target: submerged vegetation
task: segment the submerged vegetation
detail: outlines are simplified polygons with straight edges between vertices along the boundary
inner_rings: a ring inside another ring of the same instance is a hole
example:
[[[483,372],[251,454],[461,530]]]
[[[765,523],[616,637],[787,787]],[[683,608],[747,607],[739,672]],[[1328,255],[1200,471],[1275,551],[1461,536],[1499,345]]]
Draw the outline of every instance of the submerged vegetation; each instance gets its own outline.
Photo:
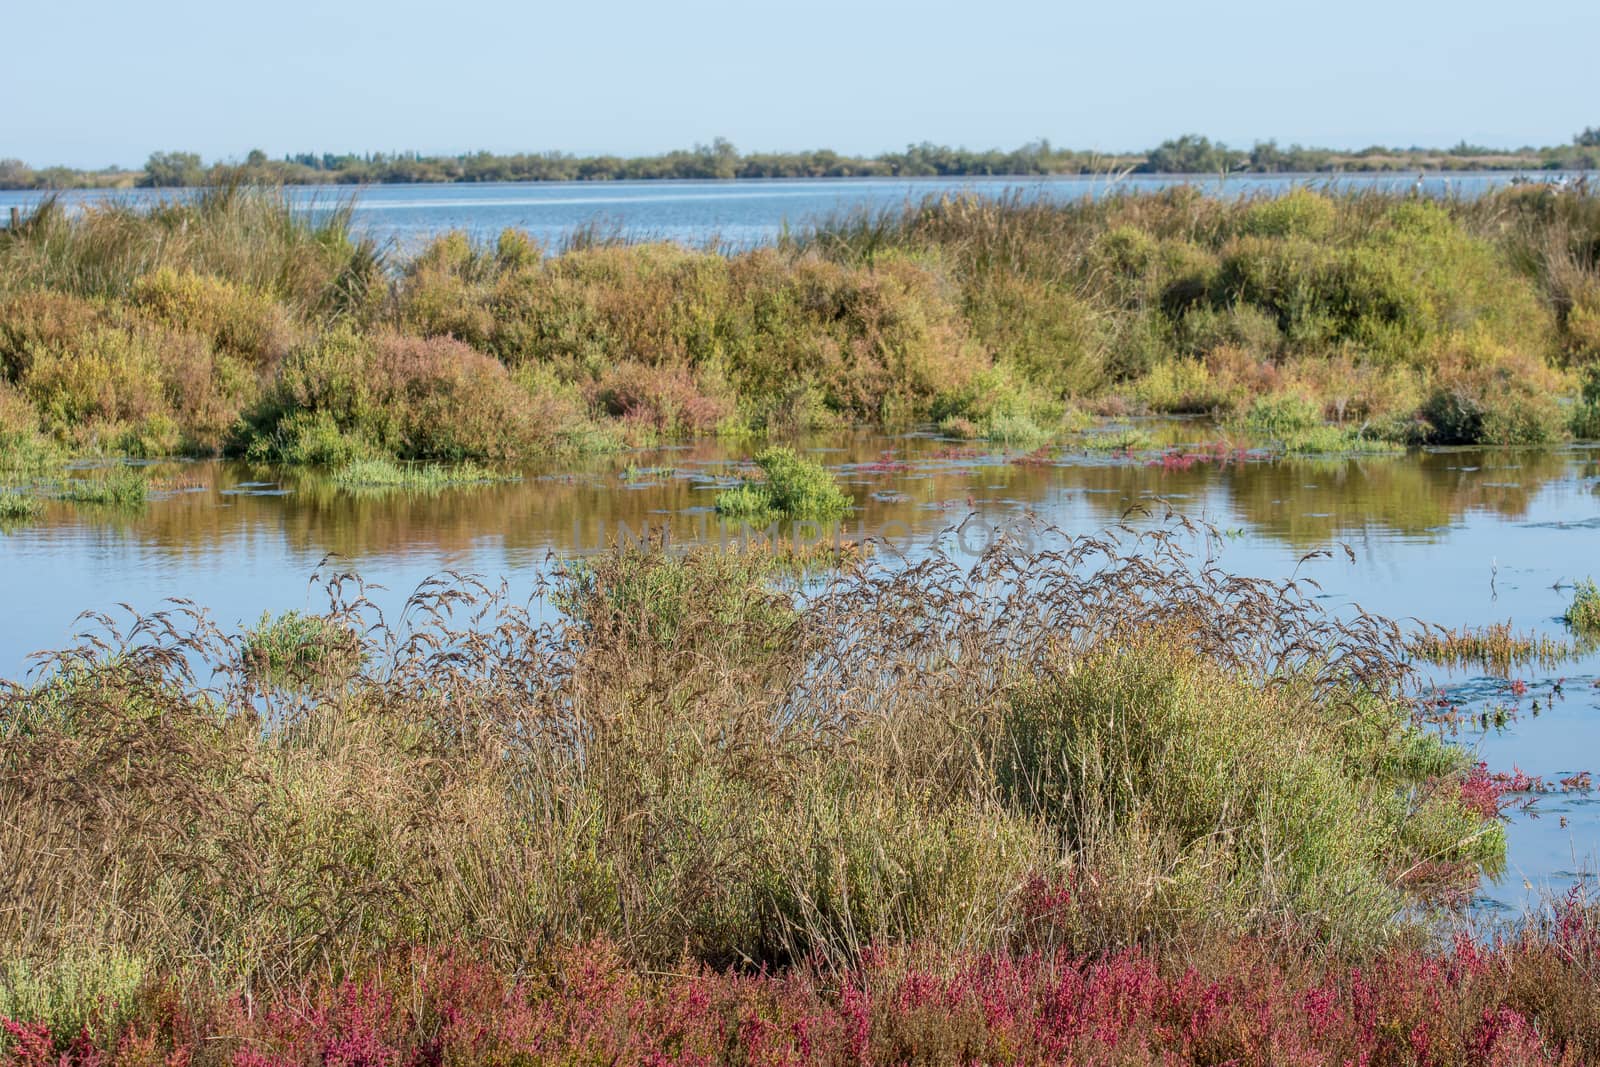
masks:
[[[1220,200],[1188,188],[1065,204],[957,198],[834,220],[765,248],[727,254],[579,235],[555,256],[516,230],[485,246],[452,232],[403,262],[353,236],[347,204],[300,211],[276,191],[226,186],[146,210],[110,203],[73,212],[49,202],[0,239],[0,461],[46,450],[141,456],[234,452],[262,461],[340,466],[375,459],[504,465],[532,456],[711,433],[775,433],[853,423],[940,424],[947,432],[1029,449],[1082,425],[1083,412],[1208,412],[1291,451],[1361,451],[1414,443],[1542,443],[1595,430],[1600,349],[1600,199],[1580,189],[1512,188],[1472,201],[1294,191],[1276,199]]]

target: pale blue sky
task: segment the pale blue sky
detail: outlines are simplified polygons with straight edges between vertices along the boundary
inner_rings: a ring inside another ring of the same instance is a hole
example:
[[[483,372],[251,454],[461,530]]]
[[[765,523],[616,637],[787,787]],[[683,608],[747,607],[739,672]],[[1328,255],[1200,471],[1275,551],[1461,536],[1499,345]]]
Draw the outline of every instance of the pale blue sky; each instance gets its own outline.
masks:
[[[402,0],[286,0],[265,4],[180,0],[151,4],[36,0],[7,6],[0,27],[0,157],[83,166],[140,163],[153,148],[237,158],[256,145],[268,151],[495,150],[648,153],[726,137],[745,150],[827,147],[867,154],[923,140],[974,147],[1010,147],[1042,135],[1061,145],[1112,150],[1146,147],[1191,130],[1243,146],[1261,137],[1335,146],[1562,143],[1584,125],[1600,124],[1600,1],[1457,0],[1453,3],[1364,0],[1342,3],[994,0],[977,3],[828,0],[774,3],[686,0],[561,3],[467,0],[431,5]]]

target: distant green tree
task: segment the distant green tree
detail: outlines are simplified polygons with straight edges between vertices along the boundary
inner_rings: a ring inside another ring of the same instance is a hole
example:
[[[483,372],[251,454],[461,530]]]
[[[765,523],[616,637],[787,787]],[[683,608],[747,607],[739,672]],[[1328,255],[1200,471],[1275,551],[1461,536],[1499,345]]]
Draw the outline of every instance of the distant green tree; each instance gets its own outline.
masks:
[[[21,160],[13,159],[0,159],[0,188],[9,189],[23,189],[32,188],[35,180],[35,175],[33,169]]]
[[[1187,134],[1178,138],[1167,140],[1150,152],[1145,165],[1140,169],[1156,173],[1211,173],[1241,168],[1248,160],[1247,154],[1231,151],[1221,142],[1214,143],[1204,136]]]
[[[1600,127],[1587,127],[1573,137],[1574,144],[1580,147],[1600,147]]]
[[[245,162],[245,166],[258,167],[265,165],[267,161],[267,156],[263,150],[257,148],[250,151],[247,156]]]
[[[201,184],[204,180],[204,171],[200,156],[194,153],[176,152],[157,152],[151,154],[146,164],[145,173],[139,184],[146,187],[181,187]]]
[[[1291,168],[1291,156],[1280,148],[1274,139],[1256,143],[1250,152],[1250,165],[1252,170],[1267,172],[1283,171]]]

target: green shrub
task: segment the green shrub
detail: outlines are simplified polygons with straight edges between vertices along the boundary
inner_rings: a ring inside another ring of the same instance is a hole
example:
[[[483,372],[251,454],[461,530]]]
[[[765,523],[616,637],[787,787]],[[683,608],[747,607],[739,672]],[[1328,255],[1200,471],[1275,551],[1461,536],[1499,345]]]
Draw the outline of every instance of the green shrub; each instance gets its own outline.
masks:
[[[301,685],[313,681],[339,681],[360,667],[364,655],[360,640],[347,624],[322,615],[306,614],[292,610],[276,616],[264,612],[255,627],[246,630],[241,639],[240,656],[245,669],[256,679],[284,685]]]
[[[1093,305],[1070,289],[1047,286],[1016,275],[995,274],[967,296],[966,309],[975,337],[993,353],[996,360],[1015,368],[1022,379],[1055,401],[1096,392],[1105,379],[1104,355]]]
[[[1583,440],[1600,439],[1600,362],[1585,370],[1580,397],[1570,417],[1570,429],[1573,436]]]
[[[1213,301],[1219,305],[1246,302],[1272,314],[1290,345],[1307,352],[1351,341],[1381,360],[1423,366],[1455,338],[1478,332],[1501,344],[1540,351],[1550,347],[1552,318],[1530,285],[1485,241],[1474,236],[1436,205],[1392,203],[1360,239],[1329,242],[1302,236],[1242,236],[1225,247]]]
[[[216,350],[234,357],[255,368],[270,368],[282,359],[292,342],[292,326],[284,308],[265,293],[250,290],[224,280],[165,268],[136,280],[132,288],[132,302],[152,317],[180,332],[193,332],[205,337]]]
[[[1572,604],[1568,608],[1564,617],[1569,626],[1581,633],[1600,635],[1600,588],[1593,579],[1587,579],[1577,584]]]
[[[1332,199],[1300,186],[1281,196],[1265,198],[1253,202],[1244,208],[1239,225],[1239,232],[1255,236],[1278,238],[1301,238],[1313,240],[1324,240],[1332,236],[1339,210]]]
[[[623,363],[602,373],[593,390],[596,405],[607,414],[623,419],[628,425],[668,437],[690,436],[714,431],[731,415],[734,404],[704,387],[687,367],[655,367],[634,363]]]
[[[0,380],[20,382],[30,369],[34,350],[60,349],[71,344],[111,318],[110,310],[105,303],[50,290],[27,290],[5,296],[4,311],[0,316]]]
[[[450,337],[482,349],[490,347],[495,331],[495,318],[480,289],[462,275],[473,273],[474,254],[464,234],[453,232],[435,240],[408,268],[401,292],[401,326],[408,331],[431,337]]]
[[[33,473],[52,465],[56,457],[55,450],[40,432],[39,414],[25,396],[9,385],[0,382],[0,472]]]
[[[1440,774],[1439,755],[1459,767],[1460,756],[1420,741],[1403,704],[1359,699],[1342,708],[1302,704],[1292,687],[1257,687],[1155,633],[1145,633],[1130,643],[1098,648],[1060,673],[1019,690],[1009,703],[995,763],[999,781],[1014,804],[1054,825],[1090,871],[1114,872],[1138,856],[1137,869],[1164,872],[1136,907],[1148,923],[1162,923],[1164,913],[1203,914],[1220,924],[1246,930],[1291,914],[1313,919],[1322,936],[1345,944],[1379,938],[1397,907],[1390,871],[1413,862],[1494,859],[1503,848],[1503,836],[1447,795],[1407,798],[1394,785]]]
[[[1229,348],[1242,350],[1257,359],[1272,359],[1279,353],[1284,339],[1274,318],[1256,306],[1248,304],[1234,304],[1223,308],[1199,307],[1182,316],[1178,326],[1181,347],[1193,356],[1203,357],[1218,349]]]
[[[552,420],[545,417],[538,400],[515,384],[501,363],[448,338],[423,339],[384,333],[366,337],[341,326],[292,352],[266,405],[252,420],[243,445],[252,458],[302,462],[314,459],[339,463],[380,452],[401,459],[504,461],[534,454],[551,447]]]
[[[1323,425],[1322,411],[1317,404],[1297,394],[1257,397],[1246,412],[1241,422],[1241,428],[1250,435],[1281,441]]]
[[[1063,405],[1028,380],[1023,373],[1006,362],[992,368],[974,375],[964,388],[946,393],[935,406],[934,416],[956,436],[981,437],[1000,443],[1025,445],[1049,439],[1051,432],[1044,427],[1060,423]],[[963,425],[971,427],[971,432],[954,432],[962,429]]]
[[[161,334],[98,325],[85,334],[51,348],[35,348],[30,351],[29,370],[20,385],[41,413],[45,426],[64,439],[83,441],[88,428],[140,421],[166,409],[160,370]]]
[[[837,517],[851,509],[851,500],[822,465],[799,457],[791,448],[771,447],[758,454],[754,460],[764,476],[761,481],[747,481],[718,495],[715,507],[719,514],[729,518],[757,519],[762,517],[802,519],[823,519]]]
[[[1421,413],[1429,427],[1428,440],[1440,444],[1539,445],[1559,439],[1564,431],[1563,416],[1554,398],[1547,395],[1529,395],[1511,386],[1500,392],[1489,390],[1480,391],[1472,386],[1458,385],[1436,389],[1425,401]]]

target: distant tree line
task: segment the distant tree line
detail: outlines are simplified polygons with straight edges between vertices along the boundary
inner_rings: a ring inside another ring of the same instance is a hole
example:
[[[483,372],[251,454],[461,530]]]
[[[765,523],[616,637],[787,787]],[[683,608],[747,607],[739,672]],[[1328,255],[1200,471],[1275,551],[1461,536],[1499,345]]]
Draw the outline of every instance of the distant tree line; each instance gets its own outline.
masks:
[[[1259,142],[1244,151],[1193,133],[1168,140],[1148,152],[1113,154],[1059,148],[1042,139],[1011,150],[973,150],[923,143],[869,157],[844,155],[827,149],[794,152],[742,153],[726,140],[652,156],[579,156],[558,152],[497,154],[484,151],[454,155],[425,155],[418,153],[298,153],[275,159],[256,149],[241,160],[206,163],[197,152],[153,152],[141,171],[112,167],[96,171],[54,167],[36,169],[17,159],[0,159],[0,189],[40,189],[79,187],[188,187],[234,179],[290,184],[376,184],[380,183],[875,177],[1035,176],[1129,171],[1139,173],[1253,173],[1433,170],[1600,170],[1600,127],[1588,127],[1563,146],[1497,149],[1463,143],[1447,148],[1373,146],[1353,151]]]

